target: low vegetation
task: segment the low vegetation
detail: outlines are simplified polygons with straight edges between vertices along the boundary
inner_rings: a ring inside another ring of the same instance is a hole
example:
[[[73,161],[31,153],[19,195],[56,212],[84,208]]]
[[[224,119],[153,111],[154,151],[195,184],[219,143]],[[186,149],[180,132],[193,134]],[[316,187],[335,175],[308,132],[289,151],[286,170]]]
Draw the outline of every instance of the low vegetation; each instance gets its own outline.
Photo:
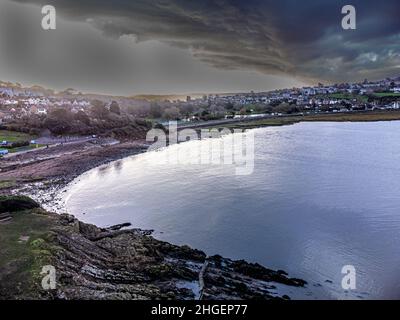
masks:
[[[40,277],[41,266],[50,264],[51,257],[50,248],[46,240],[52,237],[49,232],[52,222],[48,216],[44,215],[42,210],[38,208],[36,203],[27,197],[3,196],[0,199],[0,212],[7,210],[12,211],[11,216],[11,221],[4,222],[0,222],[0,297],[3,299],[12,299],[16,297],[23,299],[28,299],[37,298],[37,288]]]
[[[318,122],[322,121],[331,122],[359,122],[382,121],[389,121],[400,120],[400,111],[385,111],[381,112],[350,113],[326,114],[321,114],[302,116],[284,116],[268,119],[259,119],[240,122],[229,124],[224,124],[224,127],[232,129],[247,129],[268,126],[280,126],[294,124],[300,122]]]
[[[14,180],[2,180],[4,181],[0,181],[0,192],[3,192],[1,191],[6,190],[15,186],[16,185],[16,181]]]
[[[1,143],[0,149],[1,151],[6,150],[10,153],[33,149],[40,146],[37,144],[31,144],[32,139],[33,141],[37,137],[26,133],[16,131],[4,130],[0,130],[0,145]]]
[[[380,93],[376,93],[373,95],[380,98],[389,97],[395,97],[400,98],[400,93],[390,92],[382,92]]]
[[[45,130],[49,131],[54,135],[101,135],[120,138],[143,138],[148,130],[152,127],[152,123],[143,119],[137,118],[127,113],[122,113],[117,103],[112,103],[108,109],[103,102],[95,100],[88,113],[83,111],[73,112],[65,108],[56,108],[46,115],[33,115],[22,117],[6,125],[8,129],[33,135],[38,134]]]
[[[6,130],[0,130],[0,142],[5,141],[12,142],[16,142],[29,141],[35,138],[35,136],[30,135],[26,133],[14,131]]]
[[[9,212],[13,212],[31,209],[38,208],[39,206],[40,205],[30,198],[25,196],[0,196],[0,213]]]

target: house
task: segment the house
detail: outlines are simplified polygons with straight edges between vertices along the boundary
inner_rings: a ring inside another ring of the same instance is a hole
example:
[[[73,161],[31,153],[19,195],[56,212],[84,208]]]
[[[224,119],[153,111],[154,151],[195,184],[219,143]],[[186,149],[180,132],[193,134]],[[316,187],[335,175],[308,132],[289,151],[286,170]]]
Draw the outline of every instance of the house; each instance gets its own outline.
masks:
[[[9,151],[6,149],[0,149],[0,156],[2,156],[7,155]]]
[[[37,113],[37,114],[42,115],[47,115],[47,110],[44,108],[38,108]]]

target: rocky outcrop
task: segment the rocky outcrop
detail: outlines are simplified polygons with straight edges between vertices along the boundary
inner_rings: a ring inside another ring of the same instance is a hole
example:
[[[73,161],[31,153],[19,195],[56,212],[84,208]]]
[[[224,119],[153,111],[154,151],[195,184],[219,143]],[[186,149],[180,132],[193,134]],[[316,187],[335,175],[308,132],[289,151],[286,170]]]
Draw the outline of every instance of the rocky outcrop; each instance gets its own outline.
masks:
[[[51,298],[66,299],[229,299],[274,299],[278,297],[270,292],[274,289],[273,282],[294,286],[304,286],[306,281],[290,278],[282,271],[273,271],[256,264],[251,264],[244,261],[235,261],[218,256],[208,257],[204,252],[184,246],[177,246],[154,239],[148,232],[137,229],[120,230],[121,226],[105,229],[80,222],[72,216],[66,214],[58,216],[58,221],[52,229],[53,236],[52,245],[56,247],[53,260],[57,271],[58,283],[57,290],[50,292]]]
[[[93,225],[84,223],[70,215],[50,213],[37,207],[36,203],[25,197],[1,197],[3,206],[14,205],[14,211],[24,210],[22,215],[18,212],[11,213],[15,218],[0,227],[1,235],[7,243],[0,251],[0,258],[5,259],[10,256],[10,246],[14,246],[12,261],[1,261],[0,298],[59,299],[248,299],[272,299],[287,298],[276,293],[274,283],[300,287],[306,284],[303,280],[289,278],[285,272],[269,270],[258,264],[252,264],[242,260],[235,261],[218,256],[208,257],[204,252],[185,246],[178,246],[152,238],[151,232],[138,229],[127,229],[131,224],[122,224],[107,228],[99,228]],[[55,290],[44,290],[41,285],[43,265],[55,266],[57,286]],[[14,288],[15,278],[21,283],[29,284],[29,290]],[[10,267],[17,262],[21,265],[17,268]]]
[[[29,209],[38,208],[39,204],[30,198],[25,196],[0,196],[0,213],[21,211]]]

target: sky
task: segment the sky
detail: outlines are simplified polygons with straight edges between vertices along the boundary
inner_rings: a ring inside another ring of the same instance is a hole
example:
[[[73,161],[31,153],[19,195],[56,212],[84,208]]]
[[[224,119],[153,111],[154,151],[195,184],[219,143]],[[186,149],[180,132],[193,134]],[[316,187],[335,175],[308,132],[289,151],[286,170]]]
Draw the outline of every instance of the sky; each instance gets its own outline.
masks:
[[[24,85],[40,85],[58,90],[72,87],[80,91],[118,95],[151,94],[173,94],[217,92],[262,91],[321,83],[352,82],[400,75],[400,2],[396,0],[310,0],[306,1],[288,0],[112,0],[0,0],[0,80],[18,82]],[[57,30],[43,30],[41,26],[41,7],[48,4],[54,5],[57,13]],[[357,9],[357,30],[344,30],[341,25],[342,16],[341,9],[345,4],[351,4]]]

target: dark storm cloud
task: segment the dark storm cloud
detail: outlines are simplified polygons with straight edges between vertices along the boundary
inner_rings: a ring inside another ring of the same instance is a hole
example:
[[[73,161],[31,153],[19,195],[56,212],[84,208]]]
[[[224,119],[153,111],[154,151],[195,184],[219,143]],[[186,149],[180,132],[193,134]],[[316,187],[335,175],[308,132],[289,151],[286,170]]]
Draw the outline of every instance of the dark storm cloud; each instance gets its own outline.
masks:
[[[54,4],[58,14],[70,20],[88,22],[110,37],[120,37],[124,35],[132,35],[139,42],[146,40],[157,40],[179,48],[189,49],[196,58],[218,68],[227,69],[254,70],[268,74],[283,74],[315,80],[340,81],[349,81],[370,77],[374,78],[396,74],[400,69],[400,4],[398,0],[384,0],[380,1],[356,0],[348,1],[326,0],[299,1],[295,0],[252,0],[248,1],[210,0],[195,1],[185,0],[111,0],[14,0],[18,2],[40,4]],[[357,30],[342,30],[341,25],[341,7],[350,3],[357,8]]]

